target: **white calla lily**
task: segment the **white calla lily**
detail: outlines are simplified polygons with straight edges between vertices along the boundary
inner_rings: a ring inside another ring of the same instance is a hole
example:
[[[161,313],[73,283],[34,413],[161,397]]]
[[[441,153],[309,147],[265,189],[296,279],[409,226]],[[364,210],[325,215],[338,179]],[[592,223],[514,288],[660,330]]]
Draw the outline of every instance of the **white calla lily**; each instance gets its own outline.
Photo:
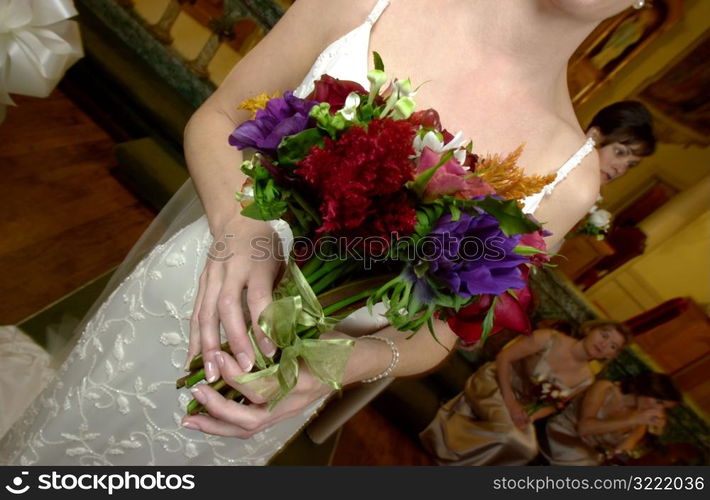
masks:
[[[412,85],[410,79],[399,81],[401,80],[395,80],[394,85],[397,94],[399,98],[408,97],[412,97],[416,96],[416,91],[412,90]]]
[[[379,93],[382,86],[386,83],[387,79],[385,72],[381,70],[376,69],[369,72],[368,73],[367,77],[370,84],[370,92],[368,98],[368,103],[371,104]]]
[[[351,92],[347,97],[345,101],[344,105],[342,109],[338,111],[346,120],[351,121],[355,120],[358,106],[360,105],[361,100],[360,95],[356,92]]]
[[[467,152],[463,147],[465,142],[463,132],[459,131],[448,143],[444,143],[441,134],[435,132],[431,130],[422,135],[418,134],[415,138],[413,144],[416,153],[419,155],[424,148],[428,148],[438,154],[442,154],[453,149],[455,158],[461,165],[465,161]]]

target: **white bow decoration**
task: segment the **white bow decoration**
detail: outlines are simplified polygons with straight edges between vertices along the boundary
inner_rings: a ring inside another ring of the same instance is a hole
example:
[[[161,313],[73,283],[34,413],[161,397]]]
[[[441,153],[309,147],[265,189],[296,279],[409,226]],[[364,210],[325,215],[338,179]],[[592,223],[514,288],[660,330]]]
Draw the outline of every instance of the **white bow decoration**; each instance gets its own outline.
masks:
[[[36,97],[46,97],[50,93],[69,67],[83,56],[83,52],[78,24],[67,19],[78,14],[71,0],[0,0],[0,122],[4,119],[6,105],[15,105],[9,94],[13,93]]]

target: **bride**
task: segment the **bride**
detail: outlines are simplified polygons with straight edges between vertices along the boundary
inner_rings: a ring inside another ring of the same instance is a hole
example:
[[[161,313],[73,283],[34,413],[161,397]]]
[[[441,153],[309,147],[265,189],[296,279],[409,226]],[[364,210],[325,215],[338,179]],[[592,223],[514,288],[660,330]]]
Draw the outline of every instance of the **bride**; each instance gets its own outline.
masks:
[[[251,369],[255,356],[246,334],[245,310],[254,320],[268,303],[279,265],[275,260],[251,260],[251,240],[266,236],[276,243],[287,236],[282,227],[241,217],[233,193],[242,185],[241,153],[227,144],[227,137],[248,115],[237,104],[262,92],[294,89],[299,97],[309,94],[314,80],[324,73],[367,85],[366,75],[372,49],[384,57],[389,74],[408,76],[415,82],[427,82],[416,95],[419,109],[436,108],[449,130],[462,130],[480,153],[510,152],[523,142],[527,144],[520,161],[527,175],[558,172],[556,180],[524,203],[526,208],[552,232],[547,245],[552,248],[595,202],[601,177],[592,139],[586,139],[575,117],[566,86],[567,58],[600,21],[631,5],[631,0],[438,0],[434,10],[430,0],[298,0],[257,47],[242,59],[215,93],[196,111],[185,130],[185,150],[191,178],[161,213],[77,331],[78,339],[56,377],[0,442],[0,464],[102,465],[266,464],[308,420],[332,391],[303,370],[295,389],[271,412],[255,394],[245,394],[254,404],[241,406],[202,384],[192,394],[210,413],[182,418],[190,396],[175,390],[174,381],[184,374],[183,367],[196,353],[204,356],[207,379],[230,379]],[[425,333],[409,339],[362,309],[325,336],[357,338],[345,375],[345,384],[391,376],[406,376],[432,369],[446,357],[456,338],[443,321],[434,325],[443,347]],[[257,345],[268,356],[275,348],[262,333]],[[228,340],[233,356],[219,350],[221,334]]]

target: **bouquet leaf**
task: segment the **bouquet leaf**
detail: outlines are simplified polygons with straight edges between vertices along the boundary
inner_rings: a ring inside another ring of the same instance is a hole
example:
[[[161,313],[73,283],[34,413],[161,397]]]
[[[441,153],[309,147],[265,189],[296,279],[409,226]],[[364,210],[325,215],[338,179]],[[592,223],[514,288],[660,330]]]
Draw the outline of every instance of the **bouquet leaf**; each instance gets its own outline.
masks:
[[[518,245],[514,248],[514,252],[521,255],[536,255],[540,254],[549,255],[555,255],[551,253],[531,246],[523,245]]]
[[[278,147],[278,156],[280,164],[296,164],[304,158],[314,146],[323,146],[323,137],[320,131],[314,127],[294,135],[284,137]]]
[[[494,297],[483,321],[482,326],[482,334],[480,339],[481,343],[485,342],[485,341],[492,330],[493,326],[495,312],[495,308],[497,304],[498,298]]]
[[[260,220],[272,220],[280,218],[286,211],[288,207],[287,203],[283,198],[282,192],[277,185],[275,181],[266,168],[258,163],[253,163],[253,167],[248,170],[254,182],[253,187],[253,194],[254,202],[243,209],[241,213],[245,216]]]
[[[515,200],[503,200],[487,196],[486,198],[478,202],[477,205],[484,210],[497,219],[504,234],[508,236],[515,234],[522,234],[534,232],[540,228],[540,226],[523,213]]]
[[[379,53],[375,51],[373,51],[374,67],[376,69],[382,71],[385,69],[383,61]]]

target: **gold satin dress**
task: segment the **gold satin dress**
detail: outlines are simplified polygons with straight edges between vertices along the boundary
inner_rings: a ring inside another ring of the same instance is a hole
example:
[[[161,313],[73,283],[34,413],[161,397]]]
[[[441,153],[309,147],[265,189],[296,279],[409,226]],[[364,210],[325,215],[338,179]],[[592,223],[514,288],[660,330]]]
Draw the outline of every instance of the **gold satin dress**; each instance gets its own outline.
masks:
[[[515,426],[505,405],[497,381],[496,362],[489,362],[482,366],[467,380],[464,391],[442,406],[434,419],[420,435],[421,443],[435,458],[440,465],[525,465],[538,454],[538,445],[533,423],[522,430]],[[552,336],[543,350],[513,363],[512,378],[512,387],[518,401],[527,409],[550,403],[549,399],[541,403],[538,388],[545,383],[553,384],[558,392],[555,396],[559,402],[564,402],[594,382],[591,376],[573,387],[564,386],[551,372],[547,358],[558,336],[563,334],[558,333]]]
[[[577,426],[583,398],[576,398],[564,411],[556,415],[549,420],[546,429],[549,450],[543,450],[551,465],[572,466],[599,465],[603,463],[607,455],[612,452],[628,438],[632,431],[614,432],[583,436],[579,436]],[[601,406],[597,413],[596,418],[602,420],[610,417],[607,411],[613,404],[621,400],[622,394],[618,386],[614,385],[607,393]]]

